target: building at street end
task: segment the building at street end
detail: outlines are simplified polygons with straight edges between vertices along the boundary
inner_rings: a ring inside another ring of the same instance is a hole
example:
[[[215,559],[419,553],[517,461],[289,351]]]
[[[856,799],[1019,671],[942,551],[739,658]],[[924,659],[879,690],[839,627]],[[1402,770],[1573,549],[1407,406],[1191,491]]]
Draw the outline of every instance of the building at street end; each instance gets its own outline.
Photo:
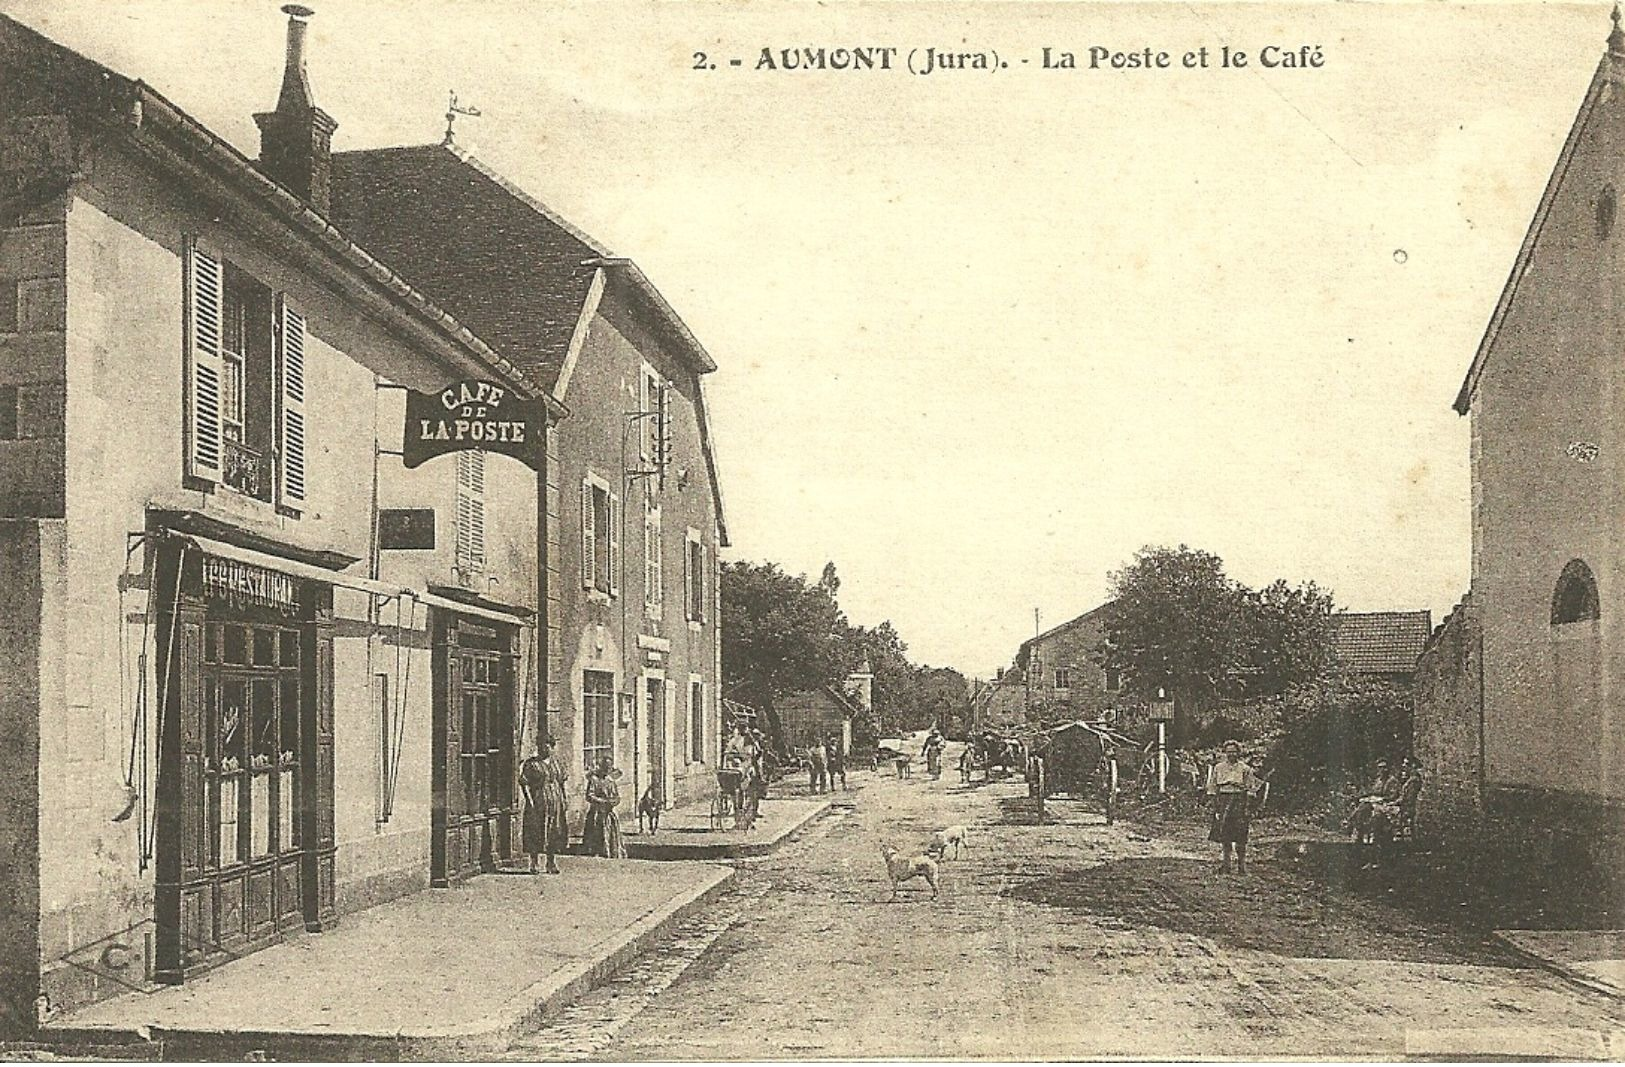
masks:
[[[0,583],[7,589],[0,724],[0,1031],[13,1034],[92,999],[184,980],[297,930],[321,932],[349,910],[501,865],[518,851],[517,757],[537,733],[540,507],[538,446],[559,405],[534,381],[332,223],[330,140],[336,122],[316,105],[304,71],[305,9],[290,10],[280,98],[259,116],[260,155],[249,159],[153,90],[0,17],[0,542]],[[412,455],[406,411],[420,403],[449,439],[432,458]],[[502,454],[463,441],[474,424]]]
[[[338,225],[402,272],[406,279],[548,389],[571,413],[548,434],[546,461],[547,567],[545,578],[550,651],[545,663],[546,731],[556,739],[572,780],[567,795],[575,815],[584,807],[583,770],[606,755],[631,776],[621,794],[628,813],[652,783],[666,804],[703,801],[713,795],[720,747],[719,551],[728,541],[703,380],[717,365],[637,265],[613,254],[467,152],[444,144],[339,153],[333,159],[334,216]]]
[[[1618,217],[1625,151],[1625,38],[1617,12],[1607,44],[1454,405],[1471,423],[1472,557],[1470,594],[1430,642],[1419,673],[1415,729],[1435,787],[1423,791],[1421,818],[1468,825],[1503,850],[1583,876],[1588,869],[1617,880],[1625,864],[1625,598],[1625,419],[1625,364],[1620,357],[1625,281],[1620,265],[1625,232]]]
[[[830,685],[783,695],[775,701],[773,711],[777,715],[784,745],[793,752],[808,747],[814,739],[827,741],[831,738],[839,738],[842,753],[852,752],[853,720],[861,720],[872,714],[874,674],[865,660],[840,686]]]
[[[1424,611],[1340,612],[1330,616],[1333,652],[1343,675],[1405,687],[1412,684],[1418,661],[1432,630],[1432,612]]]
[[[1100,719],[1119,705],[1124,693],[1121,673],[1104,667],[1103,650],[1106,643],[1105,624],[1114,602],[1110,601],[1021,643],[1015,661],[1015,669],[1024,681],[1023,697],[1029,722],[1057,722]]]

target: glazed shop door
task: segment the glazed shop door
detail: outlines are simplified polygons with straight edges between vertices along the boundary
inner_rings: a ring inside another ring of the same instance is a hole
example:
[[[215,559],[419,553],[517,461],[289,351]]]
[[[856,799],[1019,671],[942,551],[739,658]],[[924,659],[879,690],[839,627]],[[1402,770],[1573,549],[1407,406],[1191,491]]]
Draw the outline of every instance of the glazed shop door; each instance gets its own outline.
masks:
[[[453,616],[438,634],[433,661],[436,678],[431,864],[431,884],[442,887],[481,870],[491,870],[516,857],[518,809],[516,801],[514,638],[511,628],[477,624]]]

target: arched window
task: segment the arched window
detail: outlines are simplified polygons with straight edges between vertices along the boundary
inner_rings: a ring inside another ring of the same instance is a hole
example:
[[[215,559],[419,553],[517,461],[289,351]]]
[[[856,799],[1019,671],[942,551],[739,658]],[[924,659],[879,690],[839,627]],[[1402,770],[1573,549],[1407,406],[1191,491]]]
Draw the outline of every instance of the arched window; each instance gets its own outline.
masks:
[[[1580,559],[1570,561],[1564,568],[1558,580],[1552,603],[1552,624],[1557,625],[1599,619],[1600,607],[1595,579],[1589,567]]]

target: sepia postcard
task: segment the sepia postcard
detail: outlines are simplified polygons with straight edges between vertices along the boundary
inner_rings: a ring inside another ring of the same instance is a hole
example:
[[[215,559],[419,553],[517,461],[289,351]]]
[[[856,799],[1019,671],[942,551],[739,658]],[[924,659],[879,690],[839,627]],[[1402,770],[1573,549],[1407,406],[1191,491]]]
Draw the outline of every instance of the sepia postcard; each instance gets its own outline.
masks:
[[[1625,1057],[1625,219],[1625,14],[1593,2],[792,2],[788,0],[0,0],[0,1061],[1620,1060]]]

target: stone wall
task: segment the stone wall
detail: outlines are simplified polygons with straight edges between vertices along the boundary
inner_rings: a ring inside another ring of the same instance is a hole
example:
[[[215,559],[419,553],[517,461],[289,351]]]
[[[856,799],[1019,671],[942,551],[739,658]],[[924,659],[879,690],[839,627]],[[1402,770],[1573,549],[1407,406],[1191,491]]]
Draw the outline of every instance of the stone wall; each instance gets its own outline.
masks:
[[[1479,616],[1470,596],[1464,599],[1434,632],[1419,661],[1413,689],[1413,753],[1425,776],[1425,786],[1418,800],[1417,831],[1424,838],[1442,840],[1468,840],[1476,838],[1482,827],[1482,638]]]

